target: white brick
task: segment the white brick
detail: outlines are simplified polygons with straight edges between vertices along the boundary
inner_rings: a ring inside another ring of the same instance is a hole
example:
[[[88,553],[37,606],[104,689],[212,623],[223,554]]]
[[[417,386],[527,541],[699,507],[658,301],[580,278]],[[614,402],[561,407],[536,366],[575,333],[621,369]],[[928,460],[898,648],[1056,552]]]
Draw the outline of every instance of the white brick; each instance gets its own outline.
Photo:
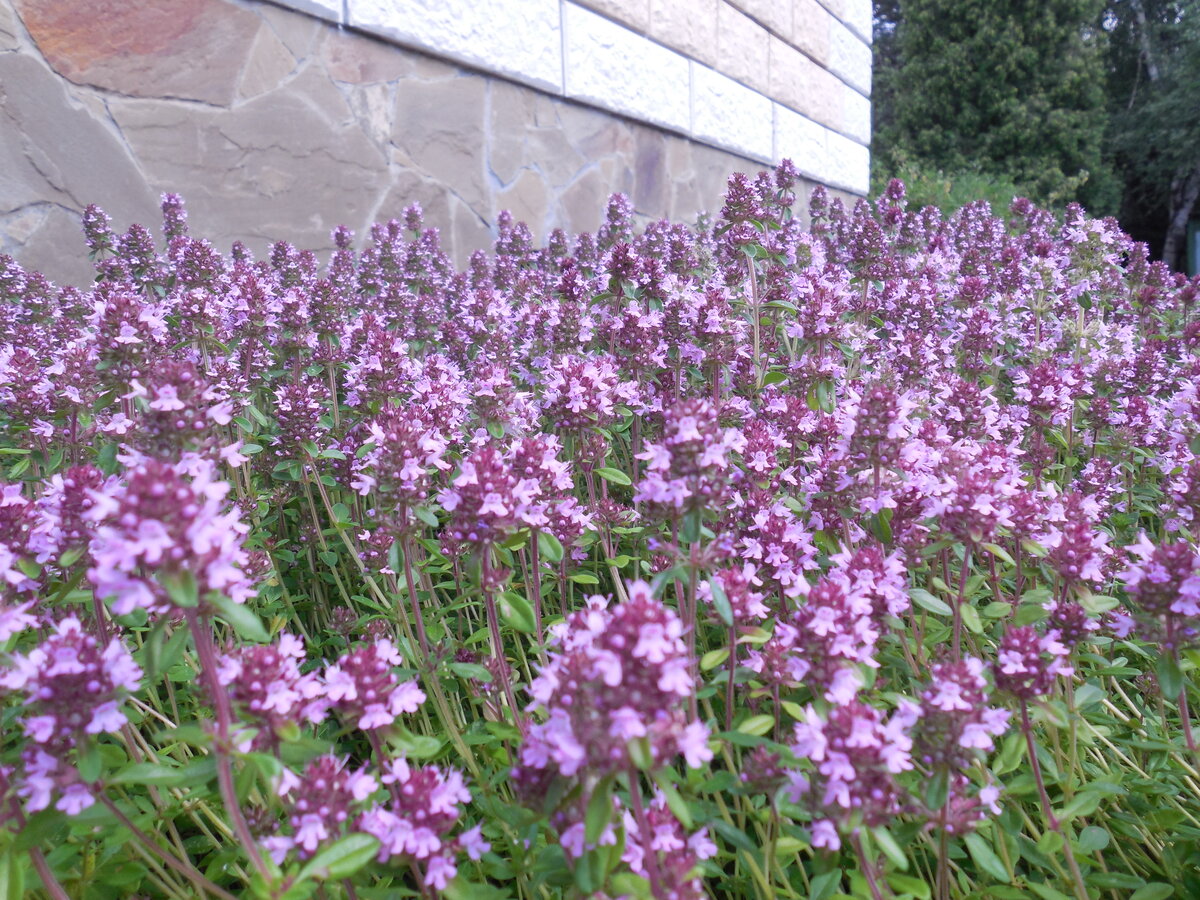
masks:
[[[343,7],[342,0],[275,0],[282,5],[313,16],[335,22],[342,23]]]
[[[691,71],[692,83],[692,134],[699,139],[747,156],[763,160],[771,160],[773,151],[773,105],[770,99],[703,65],[693,62]]]
[[[869,187],[869,151],[865,146],[836,133],[780,104],[775,104],[775,158],[777,162],[789,157],[802,174],[818,182],[865,195]]]
[[[557,93],[562,91],[562,58],[560,26],[560,6],[558,0],[521,0],[520,4],[501,0],[349,0],[349,24],[383,37]]]
[[[571,3],[563,3],[566,55],[566,95],[619,113],[685,133],[690,130],[689,67],[688,59],[596,14]]]
[[[863,144],[869,144],[871,139],[871,105],[868,99],[845,85],[839,85],[840,89],[842,111],[840,120],[843,125],[839,130],[856,141]]]
[[[868,147],[834,132],[829,132],[827,145],[829,153],[830,171],[829,185],[842,187],[855,193],[865,196],[869,191],[870,177],[870,155]]]
[[[851,32],[848,28],[830,16],[830,52],[829,69],[860,91],[867,95],[871,93],[872,55],[871,48]]]
[[[845,8],[843,21],[863,40],[868,44],[872,41],[873,17],[872,0],[845,0]]]

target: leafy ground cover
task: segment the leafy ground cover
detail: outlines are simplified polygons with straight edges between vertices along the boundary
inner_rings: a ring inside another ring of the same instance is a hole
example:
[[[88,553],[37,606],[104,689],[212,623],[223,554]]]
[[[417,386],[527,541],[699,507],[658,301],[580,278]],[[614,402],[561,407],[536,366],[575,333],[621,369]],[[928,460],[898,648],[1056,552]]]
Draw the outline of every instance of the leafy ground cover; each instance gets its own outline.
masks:
[[[83,222],[98,277],[89,289],[60,288],[0,256],[0,696],[0,891],[4,896],[210,898],[899,897],[1183,898],[1200,895],[1200,765],[1191,720],[1200,618],[1197,283],[1172,274],[1107,222],[1070,208],[1061,221],[1021,200],[999,215],[979,203],[950,216],[907,208],[900,184],[850,210],[816,192],[807,231],[793,215],[795,173],[787,163],[771,175],[732,178],[721,216],[694,228],[658,222],[635,234],[629,204],[615,196],[596,234],[552,235],[544,248],[505,216],[494,249],[456,272],[416,209],[373,229],[358,251],[343,228],[329,263],[281,242],[260,261],[239,245],[227,257],[189,233],[180,199],[165,196],[162,241],[137,225],[118,235],[94,207]]]

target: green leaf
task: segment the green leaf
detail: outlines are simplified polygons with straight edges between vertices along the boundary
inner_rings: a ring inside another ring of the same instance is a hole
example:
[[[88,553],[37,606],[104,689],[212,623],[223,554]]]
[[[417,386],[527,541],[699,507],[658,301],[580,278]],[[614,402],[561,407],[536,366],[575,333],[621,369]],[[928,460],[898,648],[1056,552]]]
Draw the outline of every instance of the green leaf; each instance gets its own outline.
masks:
[[[1027,887],[1044,900],[1072,900],[1069,896],[1045,883],[1031,882],[1027,882]]]
[[[437,755],[443,747],[444,740],[435,736],[414,734],[404,727],[397,727],[389,738],[390,744],[403,752],[405,756],[415,759],[426,759]]]
[[[466,679],[479,681],[485,683],[489,683],[493,680],[491,673],[483,664],[452,662],[448,664],[449,669],[455,674]]]
[[[700,663],[700,669],[703,671],[709,671],[724,662],[729,656],[729,648],[719,648],[705,653],[702,657]]]
[[[569,580],[575,583],[586,585],[595,585],[599,584],[599,580],[595,576],[588,573],[577,573],[569,576]]]
[[[612,776],[606,776],[595,787],[588,801],[585,817],[585,841],[587,846],[596,846],[613,814],[612,791]]]
[[[439,526],[439,521],[437,516],[433,511],[426,507],[418,507],[413,510],[414,515],[425,524],[431,527],[435,528]]]
[[[1103,798],[1101,794],[1093,791],[1082,791],[1074,796],[1070,802],[1066,804],[1057,816],[1062,823],[1081,816],[1089,816],[1095,812]]]
[[[0,857],[0,896],[11,898],[25,897],[25,863],[20,854],[10,851]]]
[[[984,628],[978,610],[971,603],[964,602],[961,606],[960,611],[962,622],[970,632],[977,634],[983,634]]]
[[[923,797],[927,808],[932,811],[940,810],[947,802],[949,787],[949,775],[947,769],[939,769],[926,783]]]
[[[842,877],[842,870],[834,870],[814,876],[810,882],[809,900],[828,900],[834,893],[840,884]]]
[[[169,597],[175,605],[185,608],[193,608],[199,605],[198,585],[193,573],[186,571],[163,577],[161,582]]]
[[[1159,657],[1156,666],[1156,670],[1162,695],[1172,701],[1178,698],[1183,689],[1184,681],[1184,675],[1176,659],[1172,656],[1164,654]]]
[[[643,737],[630,740],[627,744],[630,759],[639,770],[648,772],[654,765],[654,758],[650,751],[649,741]]]
[[[1166,900],[1174,895],[1174,889],[1171,885],[1160,882],[1151,882],[1136,890],[1128,900]]]
[[[223,619],[230,624],[238,635],[245,640],[257,643],[266,643],[270,642],[270,636],[259,618],[247,606],[240,604],[225,596],[213,594],[211,600]]]
[[[896,892],[909,894],[922,900],[928,900],[931,896],[931,888],[924,880],[899,873],[887,873],[886,879],[890,887]]]
[[[748,718],[739,724],[736,730],[742,733],[757,736],[765,735],[774,727],[775,721],[774,715],[760,714]]]
[[[714,830],[732,845],[752,855],[757,854],[759,847],[748,837],[745,832],[717,817],[710,823]]]
[[[498,597],[498,605],[500,616],[503,621],[522,633],[533,633],[536,627],[533,609],[529,601],[523,595],[507,590]]]
[[[315,878],[323,880],[337,880],[348,878],[372,860],[379,850],[380,844],[377,839],[370,835],[355,833],[342,838],[318,853],[303,867],[297,877],[301,880]]]
[[[661,769],[652,773],[652,777],[663,793],[670,809],[682,826],[689,831],[693,829],[693,822],[689,808],[670,779],[670,770]],[[638,790],[638,785],[631,785],[631,789]]]
[[[542,559],[554,564],[559,564],[563,560],[564,549],[557,537],[545,531],[538,531],[537,544],[539,554]]]
[[[216,777],[216,764],[215,757],[207,756],[196,759],[184,766],[175,767],[154,763],[134,763],[126,767],[107,780],[109,784],[134,784],[143,786],[180,787],[207,783]]]
[[[978,833],[967,834],[964,839],[971,856],[976,865],[982,870],[994,878],[1004,883],[1009,883],[1011,878],[1006,868],[987,841]]]
[[[715,577],[708,580],[711,591],[712,604],[715,611],[723,623],[728,627],[732,627],[734,623],[732,610],[730,602],[719,580]]]
[[[332,568],[336,568],[338,564],[338,556],[334,551],[328,550],[323,550],[318,552],[318,558],[326,565]]]
[[[909,863],[905,853],[885,826],[879,826],[871,829],[871,834],[882,851],[895,866],[904,871],[908,869]]]
[[[913,588],[909,590],[910,599],[919,606],[935,614],[948,616],[952,614],[952,609],[948,604],[926,590],[918,588]]]
[[[447,900],[508,900],[511,896],[510,892],[494,886],[485,884],[466,882],[461,875],[448,884],[442,893]]]
[[[608,482],[623,486],[629,486],[633,483],[627,474],[621,470],[609,467],[602,467],[594,470],[596,474]]]
[[[762,381],[764,387],[786,381],[787,377],[786,373],[776,370],[772,370],[764,374]]]
[[[1103,850],[1107,847],[1111,839],[1109,832],[1100,826],[1089,825],[1082,830],[1077,841],[1080,851],[1087,854]]]
[[[94,740],[90,740],[79,750],[77,768],[80,776],[85,783],[95,783],[100,777],[103,762],[98,745]]]
[[[1011,555],[1002,547],[993,543],[981,543],[980,547],[988,552],[995,557],[1010,565],[1015,565],[1015,562]]]

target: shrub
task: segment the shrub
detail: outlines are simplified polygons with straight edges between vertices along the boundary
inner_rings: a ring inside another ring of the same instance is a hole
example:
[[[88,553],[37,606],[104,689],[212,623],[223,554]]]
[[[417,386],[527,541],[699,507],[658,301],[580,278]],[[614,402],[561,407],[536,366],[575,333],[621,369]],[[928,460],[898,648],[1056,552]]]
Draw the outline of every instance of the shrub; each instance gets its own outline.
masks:
[[[1192,896],[1200,892],[1192,672],[1200,639],[1196,282],[1172,275],[1114,227],[1069,207],[1062,222],[1020,199],[1001,215],[979,202],[952,214],[909,210],[899,183],[851,210],[814,193],[811,231],[793,218],[794,168],[734,178],[713,228],[652,223],[638,234],[619,195],[596,234],[553,234],[544,248],[503,215],[494,250],[456,272],[416,208],[372,230],[361,251],[344,228],[328,261],[280,242],[260,261],[239,245],[227,256],[190,234],[179,198],[164,198],[165,244],[137,225],[118,235],[95,207],[83,219],[98,277],[89,289],[60,288],[0,257],[0,497],[1,882],[6,896],[151,897],[859,897]]]

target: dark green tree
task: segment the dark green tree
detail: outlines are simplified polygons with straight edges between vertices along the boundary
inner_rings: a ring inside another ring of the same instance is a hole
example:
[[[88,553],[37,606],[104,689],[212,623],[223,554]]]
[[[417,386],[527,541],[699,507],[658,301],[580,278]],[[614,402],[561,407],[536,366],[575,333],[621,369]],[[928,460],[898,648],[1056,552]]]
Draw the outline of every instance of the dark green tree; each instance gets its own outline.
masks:
[[[900,0],[898,12],[882,2],[879,10],[895,22],[893,69],[884,75],[885,109],[876,121],[880,127],[876,149],[883,167],[919,166],[922,170],[969,174],[1011,183],[1038,201],[1054,204],[1078,198],[1096,214],[1115,212],[1119,195],[1117,182],[1104,158],[1104,138],[1107,121],[1104,56],[1106,34],[1100,25],[1105,0]]]
[[[1120,216],[1122,224],[1137,238],[1147,241],[1160,257],[1179,270],[1183,265],[1183,242],[1188,222],[1200,203],[1200,2],[1196,0],[1109,0],[1104,22],[1108,37],[1109,144],[1124,186]]]

